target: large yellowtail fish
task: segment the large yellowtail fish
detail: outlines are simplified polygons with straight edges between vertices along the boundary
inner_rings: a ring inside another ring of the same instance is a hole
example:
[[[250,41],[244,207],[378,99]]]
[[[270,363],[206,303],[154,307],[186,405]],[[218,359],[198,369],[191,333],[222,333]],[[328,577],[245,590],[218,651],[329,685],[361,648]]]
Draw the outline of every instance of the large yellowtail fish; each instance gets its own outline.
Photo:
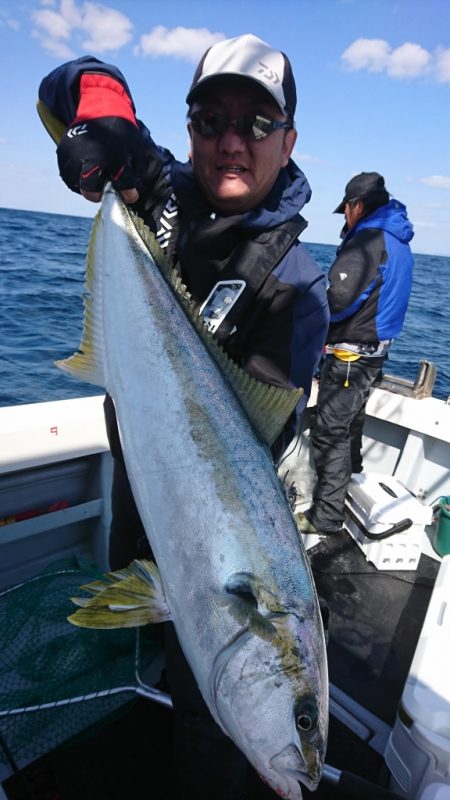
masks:
[[[299,781],[314,790],[321,777],[327,738],[328,712],[327,664],[322,622],[309,564],[290,508],[268,450],[299,398],[298,392],[278,389],[256,382],[228,359],[210,334],[178,279],[169,270],[150,231],[129,211],[112,188],[107,188],[94,226],[88,253],[84,330],[79,352],[58,365],[73,375],[105,388],[114,400],[125,461],[135,499],[157,563],[138,562],[87,588],[94,597],[77,601],[82,607],[70,618],[76,624],[97,627],[132,625],[172,619],[184,652],[212,716],[280,797],[301,800]]]

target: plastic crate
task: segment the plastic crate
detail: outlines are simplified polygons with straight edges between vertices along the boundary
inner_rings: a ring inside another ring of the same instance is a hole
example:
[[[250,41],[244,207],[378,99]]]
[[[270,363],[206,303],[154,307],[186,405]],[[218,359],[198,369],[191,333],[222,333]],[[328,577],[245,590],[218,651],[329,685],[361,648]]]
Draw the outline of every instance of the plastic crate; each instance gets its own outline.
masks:
[[[346,499],[344,526],[355,540],[369,561],[379,570],[416,570],[422,551],[425,533],[425,526],[432,523],[432,508],[423,504],[412,495],[395,477],[379,473],[362,473],[353,475],[350,482]]]

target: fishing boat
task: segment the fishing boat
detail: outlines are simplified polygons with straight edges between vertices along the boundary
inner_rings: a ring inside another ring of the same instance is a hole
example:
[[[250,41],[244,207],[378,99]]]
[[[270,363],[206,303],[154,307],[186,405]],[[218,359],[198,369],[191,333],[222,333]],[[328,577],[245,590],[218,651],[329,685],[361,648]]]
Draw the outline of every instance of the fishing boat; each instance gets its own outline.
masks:
[[[155,774],[170,768],[166,753],[170,736],[171,701],[161,682],[163,662],[157,636],[136,632],[84,631],[66,623],[71,596],[82,582],[108,567],[107,553],[112,467],[103,418],[103,395],[0,408],[0,616],[1,620],[0,691],[0,798],[91,796],[80,782],[96,762],[95,796],[101,800],[125,795],[118,769],[128,776],[127,800],[134,797],[130,773],[140,796],[152,756],[152,798],[159,798]],[[314,797],[405,798],[412,800],[445,800],[450,794],[450,403],[432,396],[435,365],[423,361],[414,382],[387,376],[372,391],[368,404],[363,440],[364,472],[352,477],[346,504],[345,531],[336,537],[304,536],[319,596],[326,610],[330,683],[330,735],[324,776]],[[317,388],[315,384],[298,438],[279,463],[279,475],[299,511],[310,506],[314,482],[310,438]],[[103,653],[104,663],[89,664],[92,653]],[[114,780],[98,779],[102,766]],[[72,794],[60,790],[66,780],[70,782]]]

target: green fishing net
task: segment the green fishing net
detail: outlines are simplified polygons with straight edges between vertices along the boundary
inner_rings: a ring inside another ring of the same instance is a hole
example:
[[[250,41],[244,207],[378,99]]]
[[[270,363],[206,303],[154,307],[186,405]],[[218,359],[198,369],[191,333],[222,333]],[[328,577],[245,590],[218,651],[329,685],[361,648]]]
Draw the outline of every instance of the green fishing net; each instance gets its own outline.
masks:
[[[139,629],[93,630],[78,628],[67,622],[67,616],[75,610],[70,598],[80,594],[79,586],[101,576],[101,572],[93,565],[75,558],[56,562],[35,577],[0,594],[0,763],[22,766],[36,759],[90,727],[116,714],[136,698],[144,678],[158,679],[162,661],[158,625]]]

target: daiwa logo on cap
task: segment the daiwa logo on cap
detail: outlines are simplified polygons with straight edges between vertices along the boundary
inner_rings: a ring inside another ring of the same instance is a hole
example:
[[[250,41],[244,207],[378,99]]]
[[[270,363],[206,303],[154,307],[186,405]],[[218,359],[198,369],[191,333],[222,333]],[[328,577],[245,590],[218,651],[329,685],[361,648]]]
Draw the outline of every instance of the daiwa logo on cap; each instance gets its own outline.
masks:
[[[264,79],[269,81],[273,81],[274,83],[275,84],[280,82],[280,80],[277,73],[271,70],[269,70],[269,67],[261,62],[259,62],[261,65],[261,70],[259,70],[260,73],[264,73]]]
[[[195,100],[200,88],[204,86],[208,80],[221,76],[241,76],[255,81],[270,93],[282,112],[293,120],[296,106],[296,88],[290,63],[286,56],[257,37],[251,34],[247,34],[242,36],[218,42],[205,53],[196,70],[190,90],[186,100],[189,105]]]

